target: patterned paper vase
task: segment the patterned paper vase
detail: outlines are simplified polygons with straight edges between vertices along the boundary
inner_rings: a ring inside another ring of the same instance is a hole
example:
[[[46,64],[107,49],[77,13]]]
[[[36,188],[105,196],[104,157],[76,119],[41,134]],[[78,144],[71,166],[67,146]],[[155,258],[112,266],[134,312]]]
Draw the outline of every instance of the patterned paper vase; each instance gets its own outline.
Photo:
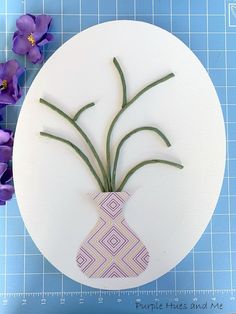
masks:
[[[137,277],[147,268],[149,260],[149,254],[145,246],[136,234],[128,225],[124,217],[123,210],[126,203],[130,196],[127,192],[106,192],[102,193],[90,193],[91,196],[98,206],[99,219],[94,227],[80,246],[76,259],[77,265],[87,277],[100,278],[112,278]]]

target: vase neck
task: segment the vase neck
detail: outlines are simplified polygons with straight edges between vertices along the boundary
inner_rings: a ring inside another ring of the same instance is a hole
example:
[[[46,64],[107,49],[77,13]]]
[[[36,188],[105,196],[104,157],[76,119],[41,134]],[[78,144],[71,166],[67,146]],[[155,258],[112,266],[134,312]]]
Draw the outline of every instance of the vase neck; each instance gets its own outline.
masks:
[[[95,202],[98,206],[98,211],[100,216],[106,216],[106,218],[115,219],[120,215],[121,215],[126,202],[127,202],[130,196],[130,194],[126,192],[102,192],[100,193],[91,193],[90,195]]]

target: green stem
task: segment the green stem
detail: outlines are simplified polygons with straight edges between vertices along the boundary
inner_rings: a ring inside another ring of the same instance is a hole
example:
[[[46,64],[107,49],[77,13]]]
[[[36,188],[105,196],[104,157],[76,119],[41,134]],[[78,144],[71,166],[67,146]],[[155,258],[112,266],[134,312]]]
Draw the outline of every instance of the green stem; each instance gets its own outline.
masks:
[[[144,93],[151,88],[159,84],[164,82],[169,79],[173,77],[174,75],[175,74],[171,73],[160,79],[155,81],[152,83],[148,85],[140,91],[128,102],[127,102],[126,106],[122,107],[122,108],[116,115],[112,121],[110,127],[108,131],[106,142],[106,147],[107,165],[107,169],[108,183],[109,191],[113,190],[112,189],[111,184],[111,156],[110,147],[111,137],[112,131],[117,121],[124,111],[136,100]]]
[[[115,183],[117,166],[120,152],[121,148],[125,141],[138,132],[147,130],[150,131],[157,133],[169,148],[171,145],[169,141],[165,135],[157,128],[149,126],[143,126],[145,127],[141,127],[137,128],[125,135],[118,145],[117,148],[115,155],[114,164],[112,174],[112,189],[115,190]]]
[[[77,121],[80,115],[86,110],[94,106],[96,104],[94,103],[90,103],[86,105],[81,108],[75,115],[73,119],[73,121]]]
[[[82,158],[89,168],[91,172],[95,178],[102,192],[106,191],[100,179],[90,162],[87,156],[74,144],[68,140],[65,139],[51,134],[46,132],[40,132],[40,135],[53,139],[59,141],[68,145],[75,150],[78,155]]]
[[[150,84],[149,84],[141,90],[129,101],[127,105],[129,105],[136,101],[140,96],[150,89],[157,85],[166,81],[175,76],[174,73],[171,73],[166,76],[153,82]]]
[[[123,98],[122,107],[126,106],[127,102],[127,97],[126,84],[124,75],[119,63],[117,59],[114,56],[113,61],[113,62],[116,68],[117,69],[121,80],[123,92]]]
[[[98,164],[102,174],[105,187],[105,190],[108,191],[108,181],[107,177],[106,172],[103,165],[101,160],[96,150],[88,137],[85,133],[77,124],[77,123],[64,112],[52,104],[45,100],[41,98],[40,99],[40,103],[41,103],[47,106],[54,111],[60,115],[65,119],[79,132],[86,142],[91,150]]]
[[[130,170],[127,174],[119,187],[118,186],[117,192],[120,192],[123,188],[131,176],[139,169],[145,166],[146,165],[150,164],[159,163],[165,164],[176,167],[180,169],[184,168],[183,167],[183,165],[176,163],[170,161],[157,159],[152,159],[154,160],[147,160],[142,162],[138,164]]]

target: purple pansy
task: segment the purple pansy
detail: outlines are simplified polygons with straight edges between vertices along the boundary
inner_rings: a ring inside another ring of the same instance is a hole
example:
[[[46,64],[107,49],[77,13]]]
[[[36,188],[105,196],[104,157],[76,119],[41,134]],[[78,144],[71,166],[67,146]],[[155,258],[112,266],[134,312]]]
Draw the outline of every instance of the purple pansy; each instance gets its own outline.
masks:
[[[35,16],[30,14],[26,14],[17,19],[16,24],[18,30],[14,33],[13,40],[13,51],[17,54],[23,55],[27,55],[28,59],[34,64],[43,62],[43,56],[40,48],[44,45],[51,41],[53,38],[52,34],[47,33],[53,17],[47,15],[43,15]]]
[[[9,183],[12,178],[12,170],[10,165],[9,164],[9,160],[10,162],[12,156],[13,138],[13,134],[12,132],[8,130],[4,130],[0,129],[0,205],[5,205],[6,201],[10,200],[11,199],[14,192],[14,187]]]
[[[20,76],[24,73],[24,69],[20,67],[19,63],[15,60],[10,60],[5,63],[0,63],[0,109],[10,104],[15,104],[20,98],[22,94],[21,89],[18,83],[18,80]]]

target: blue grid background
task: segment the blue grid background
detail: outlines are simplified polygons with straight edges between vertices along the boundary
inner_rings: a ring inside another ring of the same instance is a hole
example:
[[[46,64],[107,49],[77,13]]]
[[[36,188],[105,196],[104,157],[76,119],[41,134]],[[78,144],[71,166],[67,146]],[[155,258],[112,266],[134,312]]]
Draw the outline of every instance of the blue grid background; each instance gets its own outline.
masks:
[[[26,67],[26,74],[21,83],[26,94],[40,66],[30,64],[22,57],[15,56],[11,50],[11,40],[17,17],[25,13],[40,14],[49,14],[54,18],[51,30],[55,38],[54,42],[47,46],[44,51],[46,60],[63,43],[82,30],[102,22],[119,19],[140,20],[157,25],[171,32],[188,45],[198,57],[211,76],[221,102],[227,135],[227,161],[224,181],[220,197],[212,219],[197,245],[183,261],[163,277],[144,286],[124,291],[106,291],[93,289],[74,282],[59,272],[40,254],[26,230],[18,209],[16,199],[11,200],[5,207],[0,207],[0,313],[7,313],[51,313],[91,313],[95,311],[99,313],[121,313],[148,312],[147,310],[135,309],[135,301],[150,303],[172,301],[176,304],[180,302],[199,302],[212,301],[225,303],[223,313],[233,312],[236,308],[235,300],[236,286],[236,1],[209,0],[38,0],[0,0],[0,62],[13,58],[18,59],[20,63]],[[2,127],[14,129],[23,100],[16,105],[7,107],[3,115]],[[218,313],[218,309],[210,310],[204,313]]]

